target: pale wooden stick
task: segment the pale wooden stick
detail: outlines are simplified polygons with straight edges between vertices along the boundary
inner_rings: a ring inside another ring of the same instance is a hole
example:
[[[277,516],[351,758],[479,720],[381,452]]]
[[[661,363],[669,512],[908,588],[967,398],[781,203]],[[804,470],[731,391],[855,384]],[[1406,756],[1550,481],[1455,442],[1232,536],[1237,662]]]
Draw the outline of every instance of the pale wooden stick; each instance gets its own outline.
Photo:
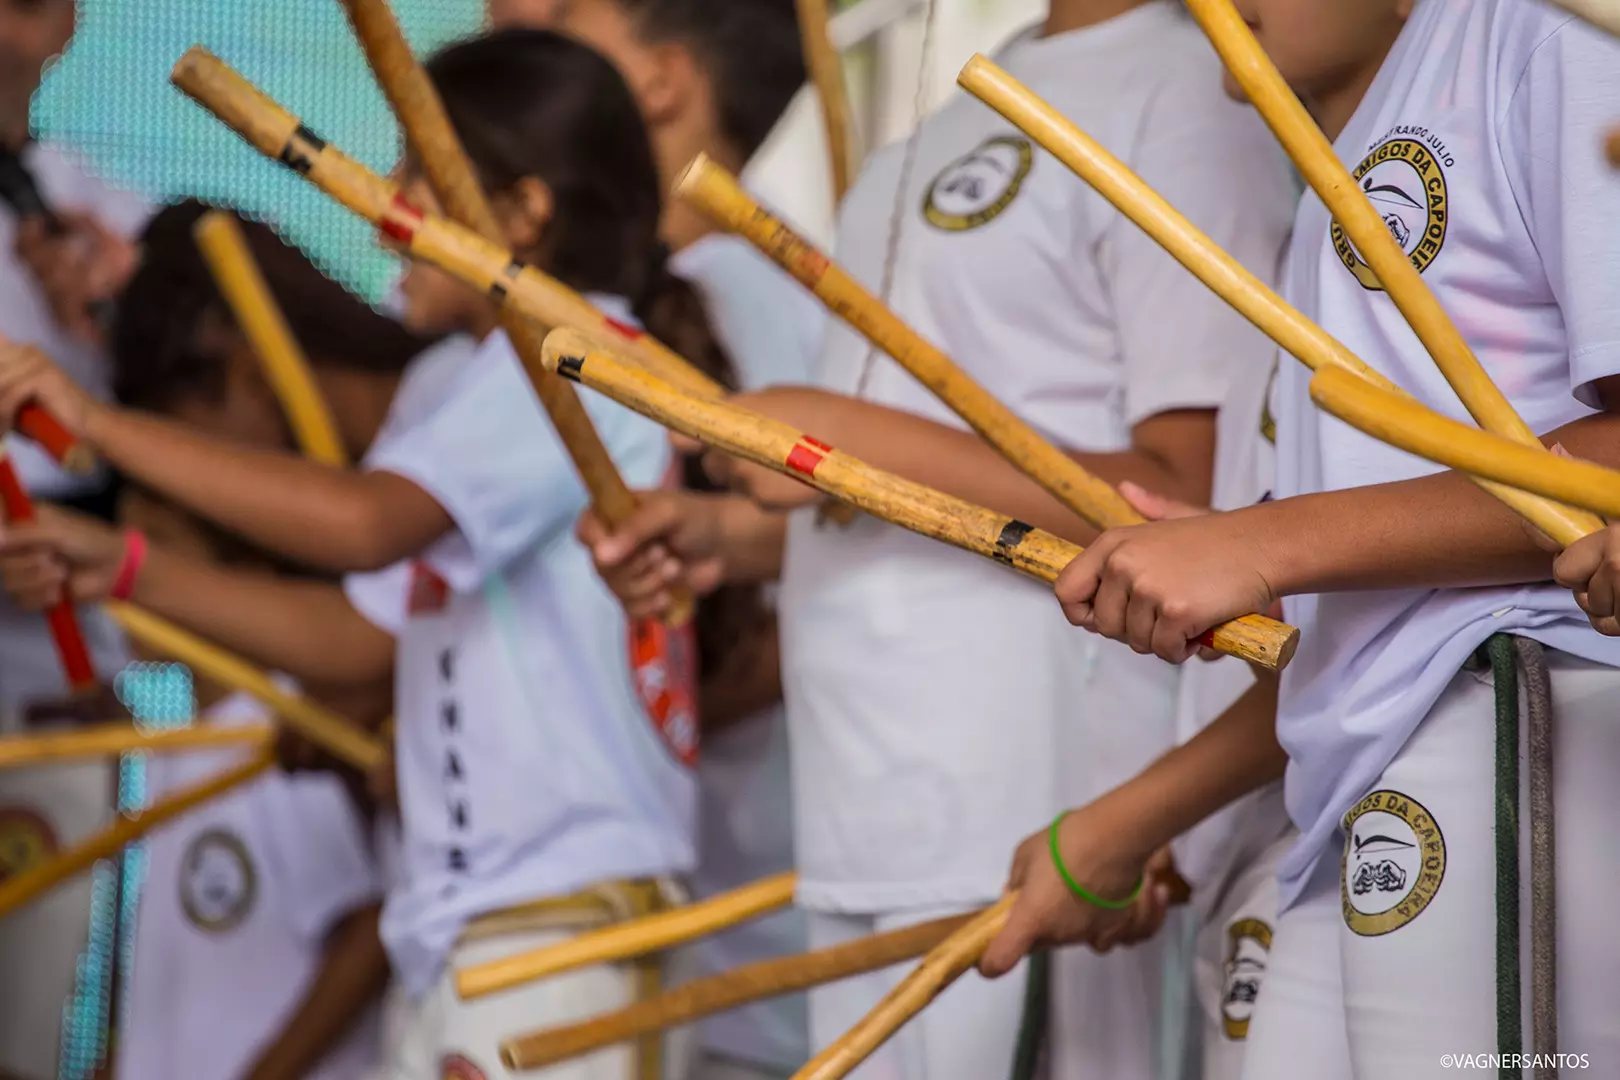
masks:
[[[265,375],[285,413],[302,452],[312,459],[334,467],[350,464],[333,416],[316,384],[308,362],[267,283],[234,216],[217,210],[202,215],[194,229],[194,238],[222,294],[258,358]]]
[[[463,969],[456,974],[457,993],[465,1001],[581,967],[622,961],[665,950],[704,937],[791,905],[798,875],[786,873],[768,877],[710,899],[575,937],[568,941]]]
[[[1018,126],[1094,188],[1221,297],[1286,350],[1315,372],[1335,365],[1353,372],[1373,385],[1396,395],[1405,393],[1284,300],[1194,226],[1113,155],[1006,72],[979,55],[966,65],[958,82]],[[1546,533],[1567,545],[1585,534],[1590,515],[1510,487],[1480,481],[1488,491]]]
[[[227,726],[204,723],[172,730],[143,729],[127,721],[115,721],[104,725],[68,731],[7,736],[0,739],[0,769],[11,769],[133,753],[173,753],[242,745],[261,746],[272,743],[275,729],[267,725]]]
[[[854,155],[849,118],[849,106],[843,60],[830,35],[830,0],[796,0],[797,14],[807,74],[817,94],[822,114],[831,167],[834,204],[841,203],[850,185],[855,168]]]
[[[423,214],[402,197],[399,187],[325,142],[297,118],[206,49],[194,45],[177,64],[171,76],[173,83],[240,135],[258,151],[289,166],[350,211],[376,225],[405,248],[411,256],[435,266],[546,327],[575,327],[608,343],[687,392],[721,397],[723,388],[651,336],[614,321],[561,282],[516,260],[510,251],[440,216]]]
[[[845,501],[878,518],[1001,562],[1049,584],[1082,550],[1079,546],[1026,524],[874,468],[778,422],[725,403],[687,396],[573,331],[556,331],[547,338],[545,362],[567,377],[586,384],[675,431],[774,470]],[[1251,615],[1216,628],[1202,640],[1217,650],[1275,670],[1287,664],[1297,644],[1298,630],[1263,616]]]
[[[1188,6],[1240,85],[1399,309],[1474,419],[1485,429],[1530,447],[1543,445],[1490,378],[1377,211],[1338,158],[1328,140],[1264,52],[1231,0],[1187,0]],[[1586,534],[1604,527],[1597,515],[1570,510],[1567,525]]]
[[[1069,508],[1099,528],[1142,523],[1143,519],[1112,486],[1096,477],[1044,438],[936,347],[925,340],[836,263],[755,202],[724,168],[700,154],[677,181],[677,193],[725,228],[744,237],[802,283],[835,314],[892,357],[972,427],[1003,456]]]
[[[1011,892],[929,952],[920,965],[856,1025],[794,1074],[793,1080],[841,1080],[979,960],[985,950],[1006,925],[1017,895]]]
[[[37,898],[56,886],[89,868],[101,859],[113,856],[126,845],[140,838],[158,826],[204,803],[220,796],[250,781],[274,765],[274,755],[265,749],[244,764],[229,769],[206,781],[174,793],[150,807],[134,818],[121,817],[106,829],[41,863],[25,873],[0,884],[0,918]]]
[[[1407,397],[1389,393],[1340,368],[1326,367],[1313,376],[1310,389],[1313,400],[1326,411],[1376,439],[1448,467],[1612,517],[1620,517],[1620,472],[1586,461],[1564,458],[1525,446],[1433,412]]]
[[[225,686],[251,695],[283,719],[290,727],[345,762],[366,773],[382,764],[387,755],[383,747],[334,713],[305,698],[282,690],[267,674],[219,648],[146,611],[126,603],[110,601],[103,606],[130,637]]]
[[[1620,0],[1550,0],[1555,4],[1612,35],[1620,37]]]
[[[756,1002],[888,967],[925,954],[975,917],[975,913],[939,919],[807,953],[759,962],[689,983],[644,1001],[579,1023],[541,1030],[502,1041],[501,1060],[509,1070],[539,1069],[616,1044]]]

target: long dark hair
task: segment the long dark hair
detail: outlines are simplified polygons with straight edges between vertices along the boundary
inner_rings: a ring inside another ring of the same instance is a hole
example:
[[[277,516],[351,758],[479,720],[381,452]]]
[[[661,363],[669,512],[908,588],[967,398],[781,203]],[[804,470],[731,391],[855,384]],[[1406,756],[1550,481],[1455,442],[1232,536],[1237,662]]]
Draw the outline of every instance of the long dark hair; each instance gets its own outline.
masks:
[[[217,402],[226,387],[226,358],[202,350],[198,332],[210,312],[229,320],[232,315],[192,235],[199,219],[216,208],[235,217],[271,292],[313,364],[396,374],[435,340],[410,333],[321,272],[300,250],[284,242],[270,226],[192,198],[163,207],[149,222],[142,237],[142,261],[119,300],[110,339],[114,394],[125,406],[164,411],[185,397]]]
[[[662,205],[658,172],[639,106],[614,65],[587,47],[547,30],[509,29],[451,45],[428,60],[427,71],[487,192],[507,191],[527,176],[539,179],[550,188],[554,210],[536,251],[517,253],[577,291],[596,291],[625,296],[646,329],[723,386],[736,388],[734,368],[716,340],[697,294],[668,271],[668,248],[658,239]],[[767,616],[758,589],[726,587],[706,599],[699,609],[697,628],[701,670],[707,676]],[[702,472],[687,468],[689,482]]]

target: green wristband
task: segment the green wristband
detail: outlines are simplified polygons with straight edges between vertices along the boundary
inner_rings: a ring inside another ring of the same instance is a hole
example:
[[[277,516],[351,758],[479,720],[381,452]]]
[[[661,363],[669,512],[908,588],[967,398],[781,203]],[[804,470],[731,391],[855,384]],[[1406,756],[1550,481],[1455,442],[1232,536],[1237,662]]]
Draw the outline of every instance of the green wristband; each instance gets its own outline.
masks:
[[[1139,897],[1145,884],[1145,877],[1140,878],[1127,898],[1117,901],[1106,900],[1093,894],[1080,885],[1071,875],[1063,862],[1059,846],[1059,829],[1065,813],[1060,812],[1049,827],[1049,849],[1054,866],[1071,892],[1082,901],[1102,909],[1117,911],[1129,908]]]

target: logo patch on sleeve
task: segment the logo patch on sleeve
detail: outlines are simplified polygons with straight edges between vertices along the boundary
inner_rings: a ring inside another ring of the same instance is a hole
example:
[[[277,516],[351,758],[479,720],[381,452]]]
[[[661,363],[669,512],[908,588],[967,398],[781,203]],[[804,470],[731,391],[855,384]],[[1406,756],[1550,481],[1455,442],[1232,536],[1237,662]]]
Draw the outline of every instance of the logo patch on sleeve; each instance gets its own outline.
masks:
[[[0,883],[28,871],[59,850],[59,842],[49,821],[33,809],[18,805],[0,806]]]
[[[1031,142],[1020,134],[991,137],[970,152],[947,165],[928,188],[924,201],[924,216],[928,223],[944,231],[965,232],[988,224],[1008,208],[1017,197],[1032,168],[1034,158]]]
[[[1240,919],[1227,927],[1228,950],[1224,968],[1223,994],[1221,1007],[1223,1030],[1227,1038],[1236,1041],[1245,1040],[1264,978],[1272,939],[1272,929],[1266,922],[1256,919]]]
[[[187,846],[181,864],[180,897],[182,909],[190,922],[199,929],[212,934],[226,933],[241,925],[253,910],[258,892],[257,872],[246,845],[235,833],[222,829],[210,829],[198,834]]]

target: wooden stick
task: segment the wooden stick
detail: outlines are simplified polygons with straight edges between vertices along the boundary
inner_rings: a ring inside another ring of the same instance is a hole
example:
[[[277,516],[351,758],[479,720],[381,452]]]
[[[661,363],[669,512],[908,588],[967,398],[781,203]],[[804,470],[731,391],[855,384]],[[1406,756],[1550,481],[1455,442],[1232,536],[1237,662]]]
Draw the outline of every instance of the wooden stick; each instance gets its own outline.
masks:
[[[14,425],[18,432],[38,444],[67,471],[79,474],[89,474],[97,464],[94,453],[73,435],[55,418],[38,405],[26,404],[18,412]]]
[[[70,688],[78,694],[95,690],[98,684],[71,598],[63,597],[46,610],[47,623]],[[36,515],[31,499],[23,486],[7,451],[0,446],[0,501],[7,520],[20,523],[32,521]]]
[[[986,948],[1005,926],[1017,894],[1011,893],[976,917],[927,954],[920,965],[873,1009],[862,1020],[793,1075],[793,1080],[841,1080],[979,960]]]
[[[1607,156],[1610,164],[1620,169],[1620,127],[1610,133],[1606,145]]]
[[[540,1069],[622,1042],[756,1002],[889,967],[925,954],[976,917],[976,913],[939,919],[807,953],[759,962],[692,982],[658,996],[582,1022],[538,1031],[502,1041],[500,1053],[503,1064],[510,1070]]]
[[[724,389],[649,335],[614,321],[559,281],[514,259],[511,252],[440,216],[424,214],[404,199],[397,186],[325,142],[290,113],[206,49],[194,45],[174,68],[171,81],[262,153],[289,166],[349,210],[371,222],[415,257],[439,268],[546,327],[575,327],[609,344],[687,392],[719,397]]]
[[[316,384],[308,362],[267,283],[235,218],[221,211],[210,211],[201,217],[194,228],[194,238],[242,332],[253,347],[267,380],[282,406],[302,452],[312,459],[337,468],[350,463],[333,417]]]
[[[798,875],[784,872],[703,901],[582,935],[562,943],[463,969],[456,976],[457,993],[465,1001],[581,967],[622,961],[666,950],[759,917],[791,904]]]
[[[795,0],[806,70],[817,95],[821,109],[830,161],[834,205],[840,204],[851,183],[854,168],[847,88],[843,60],[830,35],[830,0]]]
[[[231,768],[206,781],[174,793],[145,810],[137,818],[119,817],[111,826],[36,866],[25,873],[0,884],[0,919],[105,858],[113,856],[126,845],[142,837],[158,826],[199,805],[225,794],[260,775],[274,765],[274,755],[266,749],[242,765]]]
[[[1620,517],[1620,472],[1587,461],[1564,458],[1524,446],[1434,412],[1411,399],[1382,390],[1342,369],[1327,367],[1318,372],[1311,381],[1311,397],[1321,408],[1374,438],[1434,462],[1611,517]]]
[[[1620,37],[1620,0],[1550,0],[1560,7],[1612,35]]]
[[[1406,394],[1269,288],[1186,219],[1119,160],[1017,80],[982,56],[975,56],[959,76],[960,84],[1014,123],[1077,174],[1214,291],[1281,346],[1315,372],[1336,366],[1352,371],[1375,387],[1396,395]],[[1481,481],[1486,490],[1565,545],[1586,534],[1589,515],[1512,488]]]
[[[1337,157],[1329,142],[1262,49],[1231,0],[1188,0],[1188,5],[1227,66],[1367,265],[1405,318],[1470,413],[1482,428],[1528,446],[1541,447],[1541,442],[1491,380],[1376,209]],[[1597,516],[1570,510],[1567,525],[1586,534],[1604,527]]]
[[[671,429],[801,481],[881,519],[1000,562],[1049,584],[1083,549],[1046,532],[867,465],[785,425],[726,403],[686,396],[637,367],[606,352],[575,331],[556,331],[546,339],[546,363],[567,377],[582,382]],[[1216,649],[1274,670],[1287,664],[1297,644],[1298,630],[1262,616],[1251,615],[1216,628],[1202,640]]]
[[[382,764],[386,757],[383,747],[334,713],[305,698],[282,690],[268,675],[239,658],[142,609],[126,603],[110,601],[103,606],[130,637],[225,686],[249,694],[281,717],[289,726],[341,760],[366,773]]]
[[[933,345],[925,340],[832,260],[752,200],[725,168],[701,155],[690,164],[677,183],[677,193],[723,227],[740,234],[811,290],[828,308],[897,361],[1017,467],[1053,494],[1059,501],[1100,529],[1143,522],[1142,518],[1111,485],[1095,477],[1044,438]]]
[[[227,726],[205,723],[172,730],[143,729],[127,721],[117,721],[102,725],[71,731],[16,735],[0,738],[0,769],[11,769],[133,753],[173,753],[242,745],[257,746],[268,745],[274,739],[274,728],[267,725]]]

